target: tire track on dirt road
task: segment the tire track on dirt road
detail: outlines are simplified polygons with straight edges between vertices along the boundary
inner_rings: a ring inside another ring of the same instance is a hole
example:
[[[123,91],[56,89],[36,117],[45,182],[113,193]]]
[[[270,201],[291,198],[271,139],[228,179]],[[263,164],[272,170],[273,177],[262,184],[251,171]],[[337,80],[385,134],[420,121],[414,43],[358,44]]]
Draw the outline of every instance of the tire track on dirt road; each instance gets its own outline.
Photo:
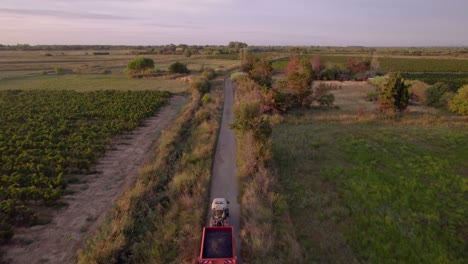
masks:
[[[236,251],[236,255],[238,258],[238,263],[242,263],[240,256],[241,247],[240,232],[240,206],[237,199],[239,194],[238,189],[238,185],[236,163],[236,140],[234,132],[229,126],[230,124],[234,122],[233,111],[234,94],[232,81],[228,77],[224,82],[224,105],[220,129],[216,149],[213,166],[213,172],[211,180],[211,189],[210,202],[208,212],[208,220],[211,215],[211,201],[215,198],[225,198],[230,202],[229,206],[230,222],[234,229],[235,233]],[[209,219],[208,221],[206,226],[209,226]]]

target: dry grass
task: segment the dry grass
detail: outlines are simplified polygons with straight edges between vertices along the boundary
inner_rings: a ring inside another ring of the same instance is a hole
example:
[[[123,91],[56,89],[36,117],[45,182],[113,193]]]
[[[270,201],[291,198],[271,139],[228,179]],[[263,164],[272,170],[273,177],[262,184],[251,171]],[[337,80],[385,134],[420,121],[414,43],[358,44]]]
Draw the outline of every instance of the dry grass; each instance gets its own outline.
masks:
[[[276,179],[276,174],[271,167],[271,140],[258,138],[253,130],[236,128],[237,142],[237,160],[241,191],[240,203],[241,207],[241,220],[242,258],[245,263],[299,263],[303,260],[300,247],[296,240],[295,231],[291,232],[291,221],[289,217],[288,206]],[[236,90],[234,110],[236,118],[242,118],[241,112],[250,111],[246,109],[261,109],[253,106],[260,104],[259,91],[252,83],[247,80],[241,81]],[[259,115],[254,115],[252,120],[242,120],[249,122],[260,117]]]
[[[157,149],[156,160],[142,169],[135,185],[120,198],[112,214],[93,239],[89,241],[87,247],[79,256],[79,263],[192,263],[196,259],[200,244],[201,231],[204,223],[209,195],[208,187],[211,169],[211,164],[219,123],[219,114],[221,102],[221,89],[215,89],[212,93],[213,100],[209,103],[201,104],[200,95],[197,91],[192,91],[192,99],[183,112],[170,129],[162,133]],[[199,115],[200,111],[205,111],[209,114]]]
[[[330,81],[326,83],[340,84],[342,89],[331,91],[335,96],[335,108],[318,108],[307,111],[300,111],[292,112],[288,114],[285,122],[293,123],[326,122],[333,123],[350,124],[359,123],[363,124],[370,123],[376,123],[388,125],[404,126],[409,125],[432,126],[444,126],[448,127],[461,126],[465,125],[468,121],[468,117],[454,115],[445,110],[426,106],[409,106],[400,119],[390,119],[383,116],[378,112],[378,103],[366,101],[365,96],[367,92],[375,90],[375,87],[365,82],[354,82],[350,81],[346,82]]]

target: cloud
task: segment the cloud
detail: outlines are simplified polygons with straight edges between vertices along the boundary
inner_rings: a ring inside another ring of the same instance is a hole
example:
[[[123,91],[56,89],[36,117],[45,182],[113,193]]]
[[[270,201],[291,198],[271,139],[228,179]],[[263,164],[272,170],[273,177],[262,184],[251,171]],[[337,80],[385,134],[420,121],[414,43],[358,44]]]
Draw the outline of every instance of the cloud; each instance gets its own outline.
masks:
[[[197,25],[176,24],[171,24],[157,23],[144,23],[143,26],[148,27],[166,28],[171,29],[204,29],[205,27]]]
[[[52,17],[70,19],[85,19],[108,20],[122,20],[122,19],[126,20],[133,19],[130,17],[117,15],[96,13],[86,12],[72,12],[56,10],[38,9],[27,9],[5,8],[0,8],[0,14],[22,15],[31,16]]]

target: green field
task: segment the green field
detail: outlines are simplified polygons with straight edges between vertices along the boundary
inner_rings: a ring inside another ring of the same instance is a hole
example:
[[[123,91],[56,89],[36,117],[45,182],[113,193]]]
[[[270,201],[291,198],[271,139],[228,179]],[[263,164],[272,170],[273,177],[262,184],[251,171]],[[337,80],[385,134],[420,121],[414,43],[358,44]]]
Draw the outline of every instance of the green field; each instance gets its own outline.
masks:
[[[84,174],[89,173],[97,158],[102,155],[112,136],[134,129],[146,118],[154,115],[170,96],[170,92],[152,91],[97,91],[89,92],[37,90],[31,91],[10,90],[0,92],[0,122],[2,126],[0,133],[0,155],[1,159],[0,176],[0,239],[10,236],[9,226],[18,222],[25,224],[34,220],[30,218],[32,212],[29,205],[32,201],[43,201],[47,202],[57,200],[63,194],[67,183],[65,176],[72,174]]]
[[[175,80],[165,79],[161,77],[148,79],[131,79],[124,75],[107,75],[89,74],[85,75],[71,74],[64,75],[53,75],[24,77],[20,77],[0,79],[0,90],[33,90],[37,89],[56,90],[94,91],[97,90],[155,90],[176,92],[182,92],[186,90],[188,86],[188,84],[184,82]]]
[[[339,109],[329,109],[302,111],[285,116],[283,123],[273,128],[273,156],[280,175],[280,182],[285,190],[295,231],[305,254],[305,263],[351,263],[356,261],[367,263],[465,263],[467,259],[468,189],[467,171],[468,141],[467,119],[442,112],[434,112],[426,107],[411,107],[400,121],[385,120],[374,113],[375,105],[363,100],[368,86],[352,84],[334,92]]]

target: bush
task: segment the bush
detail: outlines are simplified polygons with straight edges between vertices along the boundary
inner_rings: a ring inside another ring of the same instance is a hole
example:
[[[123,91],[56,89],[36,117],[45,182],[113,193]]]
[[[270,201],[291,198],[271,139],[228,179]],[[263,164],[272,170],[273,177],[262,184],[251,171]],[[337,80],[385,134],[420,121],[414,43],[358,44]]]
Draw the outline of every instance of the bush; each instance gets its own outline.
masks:
[[[378,92],[374,91],[370,91],[370,93],[369,91],[365,97],[366,100],[372,102],[377,101],[379,96]]]
[[[209,80],[211,80],[216,77],[216,73],[214,69],[210,68],[204,68],[204,69],[201,74],[201,76]]]
[[[374,85],[375,85],[380,88],[383,88],[385,85],[387,81],[387,78],[383,76],[378,76],[372,79],[369,79],[369,82]]]
[[[198,78],[192,82],[191,87],[192,88],[197,90],[200,94],[204,94],[210,91],[210,83],[206,78],[200,77],[202,78]]]
[[[129,62],[127,65],[126,72],[129,74],[141,74],[150,69],[154,69],[154,61],[151,59],[143,57],[139,57],[134,60]]]
[[[426,91],[426,104],[430,106],[437,107],[446,107],[448,102],[448,97],[443,95],[450,92],[451,92],[450,86],[444,83],[436,83],[436,84],[429,86]]]
[[[60,75],[64,73],[64,69],[60,67],[55,67],[54,70],[57,75]]]
[[[428,84],[425,83],[418,80],[414,81],[407,81],[410,85],[409,90],[411,98],[412,98],[418,102],[423,103],[425,103],[426,99],[426,91],[428,87]]]
[[[468,85],[464,85],[463,87],[459,89],[457,93],[452,99],[449,103],[449,110],[455,113],[463,115],[468,115]]]
[[[231,78],[232,82],[238,82],[239,80],[243,78],[247,78],[248,77],[247,73],[243,72],[235,72],[231,74]]]
[[[336,85],[323,83],[320,83],[314,90],[314,96],[313,94],[314,100],[315,100],[322,106],[329,106],[333,105],[335,98],[331,91],[339,89],[340,87]]]
[[[207,93],[201,98],[203,99],[201,99],[204,104],[207,104],[211,102],[212,101],[211,97],[209,93]]]
[[[186,65],[180,62],[175,62],[169,66],[169,72],[174,73],[189,73],[189,71]]]

